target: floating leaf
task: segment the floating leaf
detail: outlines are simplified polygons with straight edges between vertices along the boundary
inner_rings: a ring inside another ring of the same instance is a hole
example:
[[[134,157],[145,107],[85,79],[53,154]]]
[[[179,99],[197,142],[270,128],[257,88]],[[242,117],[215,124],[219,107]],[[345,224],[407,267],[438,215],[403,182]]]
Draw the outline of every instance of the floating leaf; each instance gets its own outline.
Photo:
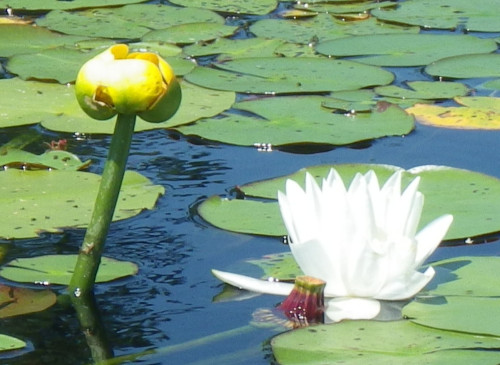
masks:
[[[500,54],[475,54],[473,55],[465,55],[441,59],[431,64],[425,68],[426,73],[434,76],[454,78],[471,78],[494,77],[500,77]]]
[[[498,362],[500,351],[476,351],[468,349],[498,349],[499,338],[489,337],[479,337],[468,334],[437,330],[417,325],[408,321],[381,322],[377,321],[347,321],[332,325],[319,325],[296,330],[285,333],[273,338],[271,344],[274,355],[279,363],[285,365],[295,364],[308,365],[314,365],[330,363],[369,364],[463,364],[477,363],[494,365]]]
[[[0,28],[0,57],[9,57],[18,54],[34,53],[46,49],[62,46],[71,45],[86,38],[62,35],[40,27],[36,27],[29,25],[2,25]]]
[[[464,28],[468,31],[491,32],[496,32],[500,31],[500,14],[496,11],[492,11],[492,4],[490,0],[477,0],[473,2],[466,0],[409,0],[398,4],[397,9],[375,9],[370,13],[380,19],[392,22],[418,25],[427,28],[449,29]]]
[[[13,337],[1,334],[0,335],[0,351],[10,351],[20,349],[26,347],[26,343],[23,341]]]
[[[266,39],[255,37],[257,38],[237,39],[232,39],[220,38],[211,43],[197,43],[183,48],[184,53],[192,57],[220,54],[225,54],[220,58],[225,60],[234,58],[257,57],[270,57],[275,55],[275,49],[284,43],[283,41],[272,39]]]
[[[292,280],[301,275],[301,271],[293,256],[290,251],[284,253],[265,255],[262,259],[254,260],[247,260],[248,263],[258,266],[263,272],[263,278],[276,278],[280,280],[285,280],[287,279]]]
[[[190,123],[199,119],[213,116],[231,107],[235,99],[235,92],[218,91],[202,88],[186,82],[181,82],[182,94],[182,100],[178,111],[173,117],[165,122],[159,123],[149,123],[139,119],[136,121],[135,132],[140,131],[164,128],[172,128],[184,124]],[[45,118],[42,122],[42,127],[53,130],[72,133],[76,132],[85,133],[113,134],[115,120],[103,121],[99,121],[91,119],[81,110],[73,96],[69,105],[65,106],[62,112],[57,113],[57,108],[51,116]]]
[[[403,314],[411,319],[412,322],[433,328],[484,335],[500,337],[500,298],[480,297],[447,296],[444,300],[435,304],[432,300],[414,301],[403,308]]]
[[[274,10],[277,5],[277,0],[255,0],[251,1],[243,0],[180,0],[171,0],[172,3],[183,6],[190,7],[209,9],[220,12],[229,13],[243,14],[264,15]]]
[[[2,219],[0,223],[0,236],[7,238],[23,238],[36,237],[41,231],[54,232],[60,232],[61,228],[68,227],[85,227],[90,219],[100,180],[100,176],[92,173],[54,170],[25,171],[13,169],[0,172],[0,204],[2,208]],[[164,193],[164,188],[153,184],[145,177],[135,172],[127,171],[123,183],[113,220],[125,219],[136,215],[145,209],[151,209],[160,195]]]
[[[40,283],[46,285],[58,284],[61,285],[68,285],[71,279],[78,255],[47,255],[30,258],[24,258],[16,259],[3,266],[0,270],[0,276],[8,280],[19,282],[34,283]],[[137,265],[131,262],[124,261],[120,261],[110,258],[102,257],[96,277],[96,282],[107,282],[135,274],[139,271]]]
[[[316,47],[317,52],[330,56],[342,57],[349,56],[354,56],[356,60],[363,63],[381,66],[414,66],[425,65],[443,58],[457,55],[494,52],[497,48],[496,42],[491,39],[483,39],[468,35],[415,34],[391,34],[375,35],[364,35],[340,38],[319,43]]]
[[[7,62],[6,67],[8,71],[24,79],[55,80],[61,83],[66,83],[74,81],[79,70],[84,63],[99,53],[103,51],[99,49],[91,52],[84,53],[76,49],[72,49],[64,47],[46,49],[37,53],[21,54],[11,57]]]
[[[24,288],[19,288],[0,285],[0,318],[4,318],[26,314],[45,310],[56,303],[56,296],[51,290],[35,290]]]
[[[412,81],[405,84],[411,89],[399,87],[394,85],[382,86],[375,88],[375,92],[379,95],[405,99],[409,98],[420,99],[448,99],[453,97],[466,95],[469,91],[466,85],[456,82],[439,82],[417,81]]]
[[[231,144],[252,146],[256,143],[269,143],[273,145],[304,144],[315,144],[344,145],[366,140],[392,135],[402,135],[410,133],[414,126],[413,119],[396,106],[392,106],[381,112],[377,111],[352,115],[336,114],[321,107],[325,98],[317,96],[301,96],[299,97],[281,97],[265,98],[242,102],[235,104],[234,108],[249,112],[256,116],[247,116],[239,114],[229,115],[225,117],[202,120],[194,124],[176,128],[185,135],[197,135],[209,139]]]
[[[142,39],[145,41],[162,41],[179,44],[188,44],[200,41],[206,41],[215,39],[221,37],[231,36],[239,27],[209,22],[202,22],[194,23],[175,25],[165,29],[154,30],[146,34]]]
[[[380,68],[350,61],[315,58],[278,58],[274,57],[264,58],[254,58],[238,59],[217,65],[217,70],[204,67],[198,67],[184,77],[189,81],[205,87],[223,90],[230,90],[245,93],[257,93],[272,94],[319,92],[357,89],[369,86],[389,84],[393,79],[393,74]]]
[[[28,0],[0,0],[0,7],[5,8],[12,8],[18,10],[39,10],[62,9],[76,9],[94,7],[107,7],[144,2],[146,0],[73,0],[69,1],[53,0],[36,1]]]
[[[434,105],[424,105],[418,104],[405,110],[409,113],[413,114],[420,123],[434,126],[450,128],[465,129],[500,129],[500,98],[486,97],[476,97],[474,98],[457,98],[456,101],[460,101],[467,106],[459,107],[446,107]]]
[[[69,12],[57,10],[50,12],[44,17],[36,19],[38,25],[63,33],[97,37],[138,39],[153,29],[163,29],[182,24],[204,22],[208,22],[223,25],[224,18],[208,10],[193,8],[184,8],[161,5],[140,4],[126,6],[118,8],[111,8],[95,9],[77,12]],[[167,42],[166,38],[161,40]]]
[[[36,124],[43,120],[56,118],[62,114],[68,109],[82,113],[75,98],[73,87],[56,84],[37,82],[31,82],[24,81],[18,78],[0,79],[0,98],[2,101],[2,111],[0,115],[0,128],[22,125]]]
[[[336,14],[340,15],[344,14],[353,13],[357,14],[359,13],[363,13],[367,14],[369,10],[387,7],[393,7],[394,3],[390,1],[358,2],[346,3],[344,1],[340,2],[316,2],[298,3],[294,8],[301,9],[306,9],[310,11],[321,12],[332,14]]]
[[[447,278],[453,276],[453,280],[434,281],[436,286],[432,285],[429,289],[428,294],[434,296],[463,296],[486,297],[500,297],[500,288],[497,284],[499,280],[495,274],[498,270],[500,266],[500,257],[456,257],[435,262],[431,264],[438,272],[438,276],[446,274]]]
[[[500,179],[466,170],[440,166],[423,166],[405,171],[403,177],[403,186],[418,175],[421,179],[419,189],[425,196],[425,203],[420,224],[421,227],[443,214],[453,214],[454,221],[445,238],[449,240],[476,236],[500,231],[500,213],[497,208],[500,204]],[[220,228],[243,233],[279,236],[286,234],[279,211],[278,204],[273,202],[261,203],[255,211],[256,200],[244,199],[227,200],[212,198],[199,205],[200,215],[210,223]],[[324,165],[309,167],[290,175],[240,186],[241,190],[249,197],[276,199],[278,190],[285,191],[285,181],[291,178],[303,186],[307,170],[319,180],[326,177],[330,168],[335,167],[348,185],[356,173],[364,173],[371,169],[375,171],[381,184],[400,167],[386,165],[350,164],[343,165]],[[204,205],[219,205],[208,207]],[[260,223],[257,217],[262,217]]]
[[[89,166],[91,162],[90,160],[83,162],[75,155],[67,151],[55,150],[50,150],[40,155],[33,154],[26,151],[15,149],[7,149],[0,153],[0,166],[17,167],[21,167],[29,169],[47,169],[70,170],[81,170]]]
[[[250,26],[250,31],[254,34],[259,37],[285,40],[289,42],[306,44],[360,34],[377,34],[400,33],[419,33],[419,27],[406,27],[387,24],[378,22],[375,18],[369,18],[363,21],[347,22],[336,19],[328,14],[318,14],[317,16],[307,19],[294,20],[268,19],[259,20]]]

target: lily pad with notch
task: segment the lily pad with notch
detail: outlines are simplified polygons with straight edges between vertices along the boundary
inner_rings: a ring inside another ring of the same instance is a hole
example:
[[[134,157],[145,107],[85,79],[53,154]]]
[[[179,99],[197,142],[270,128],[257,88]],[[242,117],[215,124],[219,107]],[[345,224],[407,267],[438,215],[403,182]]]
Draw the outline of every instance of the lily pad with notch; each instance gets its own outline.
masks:
[[[32,283],[46,285],[68,285],[71,279],[78,255],[46,255],[29,258],[21,258],[13,260],[0,268],[0,276],[5,279],[17,282]],[[107,282],[128,276],[134,275],[138,272],[138,268],[136,264],[128,261],[121,261],[106,257],[103,257],[98,270],[96,278],[97,283]]]
[[[418,175],[421,179],[419,190],[425,195],[425,200],[420,227],[444,214],[453,214],[454,221],[445,237],[446,240],[455,240],[487,234],[500,231],[500,214],[497,208],[500,204],[500,180],[494,177],[471,171],[442,166],[422,166],[408,170],[403,173],[403,185],[405,186]],[[245,195],[247,199],[226,199],[218,197],[209,198],[197,208],[201,217],[211,224],[219,228],[242,233],[278,236],[286,235],[276,200],[278,190],[285,191],[285,183],[287,179],[293,179],[303,186],[307,170],[320,181],[332,167],[336,168],[347,186],[357,172],[364,173],[370,170],[375,170],[381,184],[400,167],[395,166],[362,164],[342,164],[313,166],[300,170],[293,174],[272,179],[238,186]],[[455,199],[458,193],[462,199]]]

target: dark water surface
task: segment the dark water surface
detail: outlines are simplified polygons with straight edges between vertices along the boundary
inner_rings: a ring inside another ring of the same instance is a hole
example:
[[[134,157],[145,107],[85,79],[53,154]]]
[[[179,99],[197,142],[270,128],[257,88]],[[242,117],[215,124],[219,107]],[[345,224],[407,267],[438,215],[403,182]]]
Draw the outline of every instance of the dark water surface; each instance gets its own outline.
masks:
[[[146,176],[156,184],[165,186],[166,194],[160,198],[155,209],[112,225],[105,249],[105,256],[136,262],[139,266],[139,275],[123,280],[97,286],[97,300],[111,345],[117,356],[158,348],[160,353],[134,361],[139,364],[273,364],[272,355],[268,342],[275,333],[272,329],[256,329],[246,332],[229,334],[227,339],[169,352],[167,347],[211,335],[247,326],[257,308],[271,308],[279,303],[280,297],[259,296],[243,301],[214,303],[213,299],[221,290],[222,284],[209,273],[212,268],[225,269],[238,262],[271,253],[288,251],[280,239],[236,234],[217,229],[204,222],[196,213],[196,205],[205,198],[215,194],[228,195],[234,186],[291,173],[309,165],[343,163],[368,163],[389,164],[407,168],[428,164],[443,165],[485,173],[500,178],[500,132],[449,130],[418,125],[409,136],[385,138],[354,148],[339,148],[325,152],[297,154],[283,151],[261,152],[253,148],[229,146],[188,139],[164,130],[137,133],[134,137],[128,167]],[[16,357],[0,358],[0,364],[24,365],[45,364],[86,364],[91,362],[90,352],[71,306],[63,301],[45,312],[1,320],[1,332],[30,342],[29,350]],[[77,253],[84,235],[84,230],[70,230],[61,235],[45,235],[37,239],[9,242],[11,248],[5,260],[47,254]],[[94,162],[89,171],[101,173],[110,137],[94,136],[80,142],[69,135],[57,135],[35,127],[47,140],[68,138],[70,151],[84,159],[91,158]],[[439,248],[429,261],[460,255],[500,255],[500,244],[496,239],[481,245]],[[428,80],[420,68],[389,69],[397,75],[396,85],[406,80]],[[6,130],[0,138],[3,143],[22,131],[18,129]],[[465,80],[473,88],[477,82]],[[64,293],[62,286],[57,292]]]

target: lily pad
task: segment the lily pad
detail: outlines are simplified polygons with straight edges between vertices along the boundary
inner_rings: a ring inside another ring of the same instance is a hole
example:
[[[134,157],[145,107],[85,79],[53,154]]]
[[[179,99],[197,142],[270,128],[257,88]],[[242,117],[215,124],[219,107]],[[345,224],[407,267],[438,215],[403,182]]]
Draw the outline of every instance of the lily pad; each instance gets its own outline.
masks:
[[[220,58],[225,60],[235,58],[262,57],[270,57],[275,55],[274,53],[276,48],[284,43],[283,41],[272,39],[267,39],[256,37],[255,38],[239,39],[232,39],[220,38],[211,43],[198,43],[184,47],[182,52],[192,57],[196,57],[209,55],[224,54]]]
[[[0,7],[5,8],[12,8],[18,10],[39,10],[62,9],[76,9],[94,7],[105,7],[123,5],[144,2],[146,0],[73,0],[69,1],[51,0],[37,1],[35,2],[31,0],[0,0]]]
[[[497,284],[499,280],[495,274],[499,269],[500,265],[500,257],[458,257],[431,263],[438,273],[436,277],[445,276],[449,278],[453,276],[453,279],[435,281],[431,282],[432,286],[428,288],[427,294],[431,296],[453,296],[488,297],[500,297],[500,288]]]
[[[8,280],[19,282],[34,283],[46,285],[51,285],[55,284],[64,285],[68,285],[71,279],[78,255],[47,255],[30,258],[24,258],[16,259],[3,266],[0,270],[0,276]],[[123,261],[119,261],[111,258],[103,257],[97,273],[96,282],[107,282],[135,274],[139,271],[137,265],[131,262]]]
[[[393,85],[383,86],[375,88],[375,92],[379,95],[405,99],[409,98],[420,99],[448,99],[453,97],[466,95],[469,91],[466,85],[456,82],[439,82],[417,81],[412,81],[406,83],[409,88],[404,88]]]
[[[9,57],[18,54],[36,53],[42,50],[62,46],[68,46],[87,38],[85,37],[67,36],[56,33],[41,27],[35,27],[31,25],[2,25],[0,28],[0,57]]]
[[[165,29],[154,30],[141,37],[145,41],[162,41],[179,44],[188,44],[203,41],[213,40],[220,37],[224,37],[232,35],[239,27],[209,22],[202,22],[194,23],[174,25]]]
[[[474,54],[445,58],[437,61],[424,68],[427,74],[438,77],[461,78],[475,78],[498,77],[500,76],[500,54]]]
[[[84,53],[75,48],[60,47],[43,50],[37,53],[21,54],[11,57],[6,64],[6,69],[10,72],[17,75],[23,79],[55,80],[61,83],[66,83],[74,81],[79,70],[84,63],[91,58],[102,51],[100,49]]]
[[[120,39],[136,39],[140,38],[153,29],[163,29],[182,24],[192,23],[207,22],[222,25],[224,22],[224,18],[208,10],[193,8],[184,8],[161,5],[140,4],[114,8],[93,9],[77,12],[69,12],[58,10],[51,11],[44,17],[36,19],[38,25],[63,33],[69,34]],[[162,41],[167,42],[164,38]]]
[[[238,145],[252,146],[256,143],[269,143],[273,145],[310,144],[346,145],[361,141],[392,135],[402,135],[410,133],[414,127],[413,119],[396,106],[389,107],[383,111],[376,111],[352,115],[336,114],[322,107],[325,98],[317,96],[300,96],[296,97],[282,97],[264,98],[236,103],[233,107],[240,110],[252,113],[253,117],[239,114],[229,114],[221,118],[206,119],[191,125],[178,127],[177,130],[187,135],[197,135],[207,139]]]
[[[311,44],[321,41],[349,36],[352,35],[364,34],[419,33],[419,27],[407,27],[378,22],[375,18],[369,18],[363,21],[347,22],[339,20],[328,14],[320,14],[309,19],[301,19],[297,20],[289,19],[285,20],[279,19],[263,19],[256,22],[250,26],[250,31],[258,37],[285,40],[292,43]]]
[[[393,74],[380,68],[344,60],[335,60],[316,58],[264,58],[252,58],[238,59],[215,65],[217,68],[213,69],[204,67],[198,67],[185,76],[186,80],[205,87],[221,90],[231,90],[236,92],[247,93],[277,94],[292,93],[322,92],[357,89],[370,86],[389,84],[393,79]]]
[[[277,5],[277,0],[254,0],[252,1],[242,0],[179,0],[172,0],[171,2],[177,5],[208,9],[220,12],[228,13],[243,14],[264,15],[274,10]]]
[[[101,176],[95,174],[76,171],[45,170],[27,171],[11,169],[0,172],[0,203],[2,207],[2,219],[0,223],[0,237],[9,238],[22,238],[37,237],[40,232],[60,232],[63,227],[73,227],[82,228],[87,226],[91,215]],[[135,172],[127,171],[123,183],[113,220],[120,220],[135,216],[145,209],[153,209],[158,197],[165,192],[162,186],[154,185],[145,177]]]
[[[425,28],[454,29],[459,28],[463,28],[468,31],[489,32],[496,32],[500,31],[500,14],[496,11],[492,11],[492,4],[490,0],[477,0],[473,2],[466,0],[409,0],[398,4],[396,9],[385,8],[372,10],[371,14],[379,19],[391,22],[402,23],[421,26]]]
[[[347,321],[332,325],[320,325],[296,330],[285,333],[273,338],[271,344],[274,355],[279,363],[284,365],[297,364],[305,365],[312,364],[316,365],[328,363],[371,364],[463,364],[478,363],[495,365],[498,361],[500,351],[474,351],[468,349],[497,349],[499,339],[491,337],[478,337],[474,335],[432,329],[406,321],[379,322],[375,321]]]
[[[55,150],[49,150],[39,156],[26,151],[15,149],[7,149],[0,152],[0,166],[7,167],[21,167],[27,169],[47,169],[70,170],[75,171],[87,168],[91,162],[90,160],[83,162],[75,155],[67,151]]]
[[[51,290],[35,290],[24,288],[19,288],[0,285],[0,318],[4,318],[16,316],[35,312],[42,311],[50,307],[56,303],[56,296]]]
[[[0,350],[1,352],[6,351],[10,351],[20,349],[26,347],[26,343],[23,341],[19,339],[9,336],[2,334],[0,334]]]
[[[182,94],[182,100],[179,109],[175,115],[167,121],[160,123],[151,123],[138,119],[135,128],[136,132],[140,131],[165,128],[172,128],[181,125],[190,123],[199,119],[213,116],[218,114],[231,107],[235,100],[235,92],[219,91],[204,88],[185,82],[181,82]],[[77,132],[84,133],[113,134],[115,120],[99,121],[89,118],[80,108],[73,95],[68,104],[59,106],[61,109],[55,109],[52,114],[41,121],[42,127],[52,130],[72,133]]]
[[[426,105],[418,104],[405,110],[414,115],[417,121],[423,124],[440,127],[462,129],[492,129],[496,130],[500,129],[500,98],[488,97],[466,97],[455,99],[465,106],[455,107],[446,107],[434,105]]]
[[[433,328],[490,336],[500,337],[500,299],[489,297],[447,296],[444,300],[434,304],[433,300],[425,301],[414,301],[403,308],[403,314],[411,319],[412,322]]]
[[[454,221],[445,238],[449,240],[471,237],[499,231],[500,227],[498,206],[500,205],[500,179],[467,170],[441,166],[424,166],[404,171],[403,186],[418,175],[422,178],[418,189],[425,195],[425,203],[420,224],[421,227],[443,214],[453,214]],[[357,172],[363,173],[373,169],[382,183],[399,168],[393,165],[347,164],[344,165],[323,165],[306,168],[290,175],[240,186],[241,191],[248,197],[244,200],[238,199],[231,200],[219,198],[212,198],[199,205],[199,213],[205,220],[217,227],[237,232],[275,236],[283,236],[286,232],[280,214],[277,202],[257,202],[248,198],[252,197],[270,199],[276,199],[278,190],[285,191],[285,181],[292,178],[300,184],[304,184],[305,172],[308,171],[319,180],[327,175],[328,171],[333,167],[337,169],[347,186]]]
[[[342,57],[351,56],[359,62],[381,66],[395,66],[400,67],[426,65],[440,59],[457,55],[494,52],[497,48],[496,42],[491,39],[483,39],[468,35],[417,34],[394,34],[376,35],[364,35],[348,37],[321,42],[316,47],[317,52],[330,56]]]

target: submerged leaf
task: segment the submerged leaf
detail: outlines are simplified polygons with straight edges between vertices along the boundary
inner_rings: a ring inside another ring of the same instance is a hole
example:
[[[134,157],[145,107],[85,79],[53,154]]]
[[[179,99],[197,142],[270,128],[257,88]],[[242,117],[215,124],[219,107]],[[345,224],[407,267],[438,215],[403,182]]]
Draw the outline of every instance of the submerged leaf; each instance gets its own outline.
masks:
[[[0,318],[4,318],[26,314],[45,310],[56,303],[56,296],[51,290],[35,290],[24,288],[19,288],[0,285]]]

